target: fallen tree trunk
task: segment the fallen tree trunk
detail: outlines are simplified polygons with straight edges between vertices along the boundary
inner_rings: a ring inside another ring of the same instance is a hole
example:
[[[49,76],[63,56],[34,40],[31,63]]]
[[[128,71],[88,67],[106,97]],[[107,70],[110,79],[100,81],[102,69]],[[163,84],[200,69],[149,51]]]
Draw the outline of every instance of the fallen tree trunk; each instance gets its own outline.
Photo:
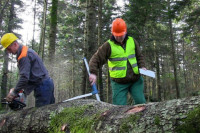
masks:
[[[149,103],[144,105],[130,106],[118,106],[94,100],[77,100],[61,103],[50,105],[38,108],[31,108],[18,111],[9,112],[0,116],[0,132],[4,133],[57,133],[62,131],[65,132],[75,133],[79,132],[84,133],[91,133],[95,132],[100,133],[125,133],[129,132],[136,133],[150,132],[148,133],[157,132],[173,132],[186,131],[190,125],[189,130],[191,131],[193,127],[194,132],[200,132],[199,122],[200,118],[199,116],[200,112],[199,106],[200,102],[200,96],[188,98],[179,99],[156,103]],[[187,119],[194,120],[192,124],[188,124]],[[187,118],[185,121],[182,120]],[[194,125],[195,127],[190,126]]]

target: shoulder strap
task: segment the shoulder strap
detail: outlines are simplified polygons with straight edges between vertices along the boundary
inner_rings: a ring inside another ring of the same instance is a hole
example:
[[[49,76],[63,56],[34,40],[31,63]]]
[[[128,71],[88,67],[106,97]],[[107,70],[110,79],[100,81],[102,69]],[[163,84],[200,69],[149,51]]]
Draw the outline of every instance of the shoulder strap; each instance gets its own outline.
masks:
[[[27,56],[28,47],[27,46],[23,46],[21,52],[21,53],[18,58],[18,61],[22,58]]]

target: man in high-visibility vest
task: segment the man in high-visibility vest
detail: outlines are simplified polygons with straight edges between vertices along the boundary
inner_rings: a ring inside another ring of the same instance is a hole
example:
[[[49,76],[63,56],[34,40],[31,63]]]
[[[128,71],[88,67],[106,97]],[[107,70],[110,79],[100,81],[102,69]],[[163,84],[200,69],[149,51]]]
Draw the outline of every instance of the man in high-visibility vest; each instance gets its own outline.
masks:
[[[17,97],[18,93],[22,90],[24,90],[25,95],[29,95],[34,89],[35,102],[35,106],[38,107],[46,105],[55,103],[54,92],[54,85],[53,81],[49,76],[48,72],[41,59],[35,51],[31,49],[26,46],[20,45],[17,40],[19,40],[18,39],[15,34],[11,33],[7,33],[2,36],[1,40],[1,44],[5,50],[6,49],[8,53],[10,53],[16,55],[16,57],[18,65],[20,77],[15,87],[15,88],[10,89],[13,90],[9,92],[6,98],[7,101],[10,102],[15,98]]]
[[[112,96],[112,100],[113,104],[118,105],[127,105],[127,96],[129,91],[131,95],[134,100],[135,104],[142,104],[146,102],[143,91],[144,87],[144,84],[143,79],[139,72],[139,68],[146,70],[144,60],[144,58],[140,50],[139,45],[136,40],[127,34],[127,28],[126,24],[124,20],[120,18],[116,18],[112,23],[112,27],[111,30],[112,34],[111,38],[102,45],[92,57],[89,63],[90,70],[91,74],[89,77],[91,84],[95,83],[97,79],[98,68],[100,68],[103,64],[108,63],[110,77],[111,77]]]

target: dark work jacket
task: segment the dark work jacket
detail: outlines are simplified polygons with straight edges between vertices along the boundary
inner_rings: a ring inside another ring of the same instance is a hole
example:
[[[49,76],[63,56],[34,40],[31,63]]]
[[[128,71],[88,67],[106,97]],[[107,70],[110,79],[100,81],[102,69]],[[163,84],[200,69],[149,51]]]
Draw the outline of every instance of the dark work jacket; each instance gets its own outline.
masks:
[[[20,77],[18,82],[15,88],[14,92],[15,96],[19,91],[23,89],[26,95],[30,94],[31,91],[37,86],[45,79],[49,78],[49,76],[48,72],[43,63],[41,59],[35,51],[29,48],[28,49],[26,57],[24,57],[19,60],[18,59],[22,51],[22,45],[20,45],[18,50],[17,53],[17,60],[18,64],[19,72]]]
[[[89,64],[90,70],[91,73],[97,75],[98,71],[98,70],[103,64],[107,63],[107,61],[109,58],[111,54],[111,49],[110,45],[107,40],[102,46],[98,48],[97,52],[94,54],[90,60]],[[139,79],[140,75],[141,74],[135,74],[133,71],[131,66],[129,62],[127,62],[127,68],[126,77],[122,78],[112,78],[112,80],[118,83],[123,83],[121,84],[129,83],[133,83],[137,81]],[[134,39],[135,44],[135,48],[137,63],[139,68],[145,67],[144,57],[140,50],[140,48],[138,42]],[[127,34],[123,42],[123,45],[122,45],[115,40],[114,36],[111,36],[110,40],[115,42],[115,44],[117,44],[121,46],[125,49],[127,40],[128,39],[128,35]]]

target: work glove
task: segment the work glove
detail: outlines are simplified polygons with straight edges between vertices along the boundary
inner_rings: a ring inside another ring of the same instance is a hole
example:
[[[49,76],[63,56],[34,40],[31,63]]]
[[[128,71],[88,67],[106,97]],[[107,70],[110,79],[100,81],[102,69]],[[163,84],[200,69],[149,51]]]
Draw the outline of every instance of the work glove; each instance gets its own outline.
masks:
[[[91,83],[92,86],[95,82],[96,84],[97,76],[94,74],[90,74],[89,79],[89,80]]]

